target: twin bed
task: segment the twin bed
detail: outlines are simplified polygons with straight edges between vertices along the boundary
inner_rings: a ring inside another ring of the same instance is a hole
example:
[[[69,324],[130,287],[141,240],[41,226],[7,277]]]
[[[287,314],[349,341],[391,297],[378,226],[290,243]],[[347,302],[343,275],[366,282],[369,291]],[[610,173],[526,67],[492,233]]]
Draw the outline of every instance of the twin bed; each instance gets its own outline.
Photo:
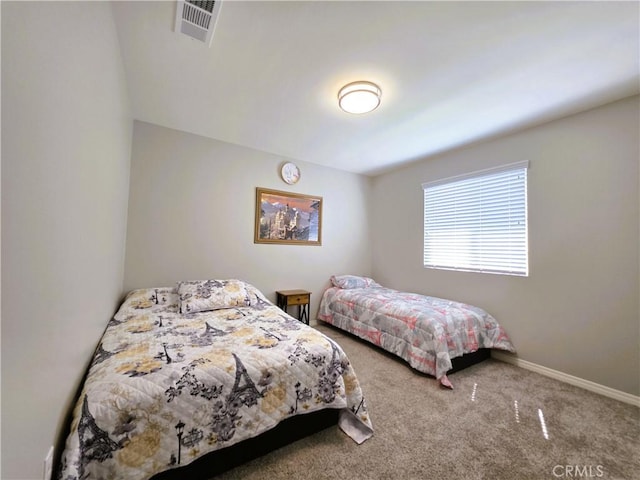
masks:
[[[358,444],[365,441],[374,433],[362,389],[346,354],[333,340],[280,310],[252,285],[236,279],[181,282],[175,287],[134,290],[127,296],[101,338],[80,391],[60,465],[60,480],[101,479],[155,480],[175,478],[206,478],[298,438],[335,423]],[[514,351],[502,327],[482,309],[456,302],[386,289],[367,277],[344,275],[331,277],[332,287],[324,292],[317,318],[362,338],[401,357],[418,370],[436,377],[442,385],[452,387],[446,375],[457,358],[494,348]]]
[[[514,352],[514,348],[505,331],[491,315],[477,307],[458,302],[385,288],[370,278],[352,275],[331,276],[332,286],[324,292],[319,309],[318,319],[364,339],[402,358],[417,370],[435,377],[444,387],[453,388],[446,373],[455,370],[459,363],[467,365],[488,357],[489,348],[494,348]]]

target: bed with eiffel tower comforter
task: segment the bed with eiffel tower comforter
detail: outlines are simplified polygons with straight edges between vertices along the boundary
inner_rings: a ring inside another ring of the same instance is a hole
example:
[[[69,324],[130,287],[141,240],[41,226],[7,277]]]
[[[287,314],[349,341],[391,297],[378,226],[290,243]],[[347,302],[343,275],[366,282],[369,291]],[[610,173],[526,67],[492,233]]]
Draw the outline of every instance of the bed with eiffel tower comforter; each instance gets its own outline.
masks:
[[[179,283],[177,287],[133,290],[126,298],[101,338],[74,409],[70,432],[61,458],[60,479],[147,479],[160,472],[186,464],[207,453],[227,447],[271,429],[286,418],[328,408],[339,409],[339,427],[359,444],[373,434],[363,394],[353,368],[340,346],[321,333],[288,315],[270,302],[254,286],[238,280],[209,280]]]

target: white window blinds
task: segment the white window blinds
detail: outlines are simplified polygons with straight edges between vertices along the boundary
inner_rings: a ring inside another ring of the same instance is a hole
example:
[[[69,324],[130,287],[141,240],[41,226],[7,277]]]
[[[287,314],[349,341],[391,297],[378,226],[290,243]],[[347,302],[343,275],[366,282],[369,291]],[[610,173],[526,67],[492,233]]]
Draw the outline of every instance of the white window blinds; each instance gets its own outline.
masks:
[[[528,276],[527,193],[527,172],[528,162],[520,162],[495,169],[423,184],[424,196],[424,267],[432,268],[462,270]]]

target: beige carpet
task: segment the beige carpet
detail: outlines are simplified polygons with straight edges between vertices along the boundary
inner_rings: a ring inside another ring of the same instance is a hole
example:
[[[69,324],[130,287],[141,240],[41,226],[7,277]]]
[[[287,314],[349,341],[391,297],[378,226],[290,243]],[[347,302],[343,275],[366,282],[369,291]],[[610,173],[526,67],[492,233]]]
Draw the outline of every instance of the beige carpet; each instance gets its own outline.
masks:
[[[327,429],[218,476],[216,480],[235,479],[336,479],[353,480],[402,479],[406,480],[487,479],[571,479],[575,478],[640,479],[640,412],[637,408],[495,360],[489,360],[451,375],[454,391],[442,389],[434,378],[417,373],[400,360],[337,330],[322,324],[317,328],[336,340],[347,353],[355,369],[367,400],[375,432],[372,438],[358,446],[336,427]]]

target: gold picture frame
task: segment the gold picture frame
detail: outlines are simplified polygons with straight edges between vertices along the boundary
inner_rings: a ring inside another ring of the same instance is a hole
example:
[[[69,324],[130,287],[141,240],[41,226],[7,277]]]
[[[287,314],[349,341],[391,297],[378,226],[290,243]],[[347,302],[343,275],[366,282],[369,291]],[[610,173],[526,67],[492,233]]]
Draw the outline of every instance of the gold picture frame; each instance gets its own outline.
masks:
[[[321,246],[322,217],[322,197],[268,189],[257,187],[256,194],[254,243],[276,244],[312,245]]]

